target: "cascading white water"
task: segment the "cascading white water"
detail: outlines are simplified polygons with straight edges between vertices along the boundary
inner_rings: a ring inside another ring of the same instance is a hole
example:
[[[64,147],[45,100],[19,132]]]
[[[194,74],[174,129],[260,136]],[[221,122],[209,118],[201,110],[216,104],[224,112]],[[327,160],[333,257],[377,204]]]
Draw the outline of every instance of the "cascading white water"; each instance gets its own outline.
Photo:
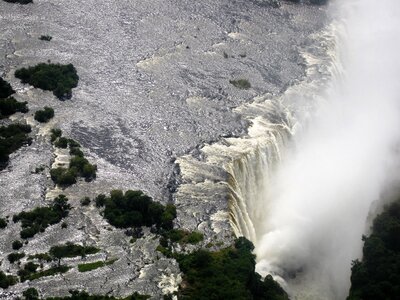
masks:
[[[263,197],[257,204],[252,203],[253,211],[264,212],[264,219],[259,216],[251,221],[257,230],[255,238],[249,235],[255,242],[258,262],[257,270],[264,275],[270,273],[283,280],[294,299],[344,299],[348,293],[351,261],[360,256],[361,236],[365,230],[366,219],[372,202],[378,199],[385,186],[386,180],[395,174],[388,174],[388,168],[395,158],[393,148],[399,142],[400,114],[400,86],[398,82],[400,75],[400,3],[396,0],[384,0],[379,2],[368,0],[343,0],[333,4],[343,19],[346,31],[339,47],[344,73],[336,78],[326,96],[313,116],[297,133],[287,155],[268,184],[268,189],[262,189]]]

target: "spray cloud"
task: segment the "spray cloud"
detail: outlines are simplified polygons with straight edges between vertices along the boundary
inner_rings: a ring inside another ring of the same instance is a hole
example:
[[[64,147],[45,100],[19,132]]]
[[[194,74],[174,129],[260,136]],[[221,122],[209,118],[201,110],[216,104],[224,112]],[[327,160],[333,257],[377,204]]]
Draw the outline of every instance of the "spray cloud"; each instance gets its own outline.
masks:
[[[372,202],[378,200],[387,179],[396,175],[387,173],[395,158],[393,150],[400,138],[400,115],[399,111],[400,97],[400,2],[396,0],[341,0],[331,5],[343,16],[346,32],[339,47],[344,73],[335,80],[325,102],[320,106],[313,119],[296,135],[293,147],[278,170],[275,179],[264,198],[269,203],[265,218],[257,226],[262,228],[255,242],[258,262],[257,269],[262,274],[271,273],[284,278],[288,283],[288,289],[299,299],[343,299],[348,295],[351,261],[361,255],[361,235],[365,232],[366,220]]]

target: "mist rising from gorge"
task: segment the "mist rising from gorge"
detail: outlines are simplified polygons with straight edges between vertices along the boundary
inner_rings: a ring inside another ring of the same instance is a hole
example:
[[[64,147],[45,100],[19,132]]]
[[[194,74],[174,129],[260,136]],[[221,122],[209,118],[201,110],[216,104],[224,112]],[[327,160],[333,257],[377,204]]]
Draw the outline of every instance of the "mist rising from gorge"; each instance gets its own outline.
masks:
[[[366,220],[372,203],[378,200],[388,181],[399,174],[390,172],[396,158],[394,149],[400,138],[400,58],[400,2],[396,0],[342,0],[331,3],[330,9],[343,20],[345,30],[339,44],[339,60],[345,71],[335,78],[327,95],[312,118],[299,130],[285,158],[279,167],[264,197],[264,201],[268,203],[268,212],[257,227],[261,229],[255,242],[259,273],[271,273],[286,280],[288,290],[299,299],[311,299],[316,296],[320,299],[343,299],[347,296],[350,283],[350,273],[351,261],[361,255],[361,236],[366,230]],[[260,210],[266,203],[259,203]]]

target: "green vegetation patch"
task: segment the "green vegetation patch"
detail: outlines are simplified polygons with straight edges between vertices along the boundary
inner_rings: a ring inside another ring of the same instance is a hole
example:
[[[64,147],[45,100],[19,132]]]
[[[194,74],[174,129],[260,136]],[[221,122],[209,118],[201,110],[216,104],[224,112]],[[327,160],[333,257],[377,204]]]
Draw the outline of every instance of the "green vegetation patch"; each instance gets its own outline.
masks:
[[[28,260],[31,260],[36,259],[40,261],[44,261],[49,262],[53,260],[53,258],[47,253],[37,253],[39,254],[30,255],[28,256]]]
[[[64,195],[60,195],[55,198],[51,206],[47,207],[38,207],[28,212],[22,212],[18,214],[13,216],[13,222],[21,222],[22,230],[20,233],[21,238],[25,239],[33,237],[36,234],[41,231],[43,232],[48,226],[58,223],[64,218],[68,216],[69,211],[71,207],[68,203],[68,198]]]
[[[20,260],[21,258],[25,257],[25,253],[23,252],[19,253],[17,252],[13,252],[15,253],[10,253],[7,257],[10,263],[13,263]]]
[[[0,288],[6,289],[7,288],[10,286],[14,285],[18,282],[18,278],[15,276],[10,275],[6,275],[3,271],[0,271]]]
[[[177,242],[183,244],[196,244],[202,241],[203,241],[204,237],[202,233],[194,231],[190,232],[186,230],[178,229],[172,229],[164,234],[164,236],[173,242]]]
[[[18,274],[20,277],[21,282],[23,282],[31,278],[32,275],[35,274],[39,266],[39,265],[32,262],[28,262],[28,263],[24,265],[24,268],[19,270],[18,273]]]
[[[39,39],[45,41],[51,41],[52,40],[52,36],[48,35],[41,35]]]
[[[237,88],[242,89],[246,89],[246,90],[251,88],[251,85],[249,81],[245,79],[240,79],[236,80],[230,80],[229,82],[234,86]]]
[[[27,107],[27,102],[18,102],[15,98],[11,97],[3,99],[0,99],[0,119],[7,117],[17,112],[20,112],[25,113],[29,111]]]
[[[7,126],[0,126],[0,170],[4,169],[7,165],[9,160],[9,155],[25,145],[31,145],[32,139],[27,135],[31,132],[31,128],[29,125],[17,124],[12,124]]]
[[[105,197],[104,195],[99,195],[96,199],[96,205],[100,206],[105,205],[104,216],[108,221],[112,225],[119,228],[137,227],[144,226],[150,226],[154,225],[158,228],[162,228],[168,230],[173,228],[173,220],[176,216],[176,208],[172,204],[168,204],[165,206],[152,200],[152,198],[146,195],[141,191],[135,191],[129,190],[124,193],[120,190],[112,190],[109,197]]]
[[[94,270],[105,266],[111,265],[118,259],[112,259],[114,260],[104,261],[98,261],[90,263],[82,264],[78,264],[78,268],[79,272],[86,272]]]
[[[7,224],[7,223],[6,219],[2,218],[0,218],[0,229],[2,229],[6,228]]]
[[[71,98],[72,94],[72,89],[77,86],[79,79],[75,67],[71,64],[66,65],[41,63],[32,67],[17,69],[14,76],[18,78],[24,83],[28,83],[33,86],[40,89],[52,91],[55,96],[61,100]]]
[[[26,279],[31,280],[33,280],[38,279],[42,277],[53,276],[57,274],[64,273],[66,273],[70,268],[70,267],[62,265],[55,267],[39,272],[33,273]]]
[[[38,291],[34,288],[29,288],[24,291],[23,290],[23,295],[25,300],[37,300],[39,299],[39,295]]]
[[[178,294],[178,299],[189,299],[193,300],[208,299],[221,299],[240,300],[244,299],[287,300],[288,296],[278,283],[273,280],[272,276],[267,276],[263,281],[259,274],[255,272],[255,256],[251,253],[254,248],[251,242],[242,237],[235,241],[234,246],[226,248],[216,252],[212,252],[205,250],[199,250],[189,254],[176,254],[175,256],[184,275],[182,284]]]
[[[0,79],[0,98],[7,98],[11,95],[15,93],[15,91],[14,91],[9,83],[1,78]]]
[[[83,246],[75,244],[68,242],[68,243],[51,247],[49,254],[53,257],[59,259],[67,257],[70,258],[79,256],[83,257],[87,255],[94,254],[100,251],[101,250],[93,246]]]
[[[353,261],[352,269],[350,295],[347,300],[376,299],[382,299],[393,300],[398,299],[400,292],[400,198],[396,202],[386,207],[382,213],[376,217],[373,223],[371,236],[367,237],[363,236],[364,245],[363,248],[363,256],[362,261],[357,260]]]
[[[80,149],[80,144],[74,140],[62,137],[62,131],[59,129],[52,129],[51,134],[51,140],[55,147],[61,148],[65,149],[69,147],[71,157],[68,168],[61,167],[55,168],[50,170],[50,174],[52,179],[54,183],[64,186],[68,186],[76,183],[78,177],[83,177],[86,181],[90,181],[96,179],[97,166],[89,163],[89,161],[85,158],[83,153]]]
[[[45,106],[43,110],[39,110],[35,112],[34,119],[39,122],[41,123],[45,123],[49,121],[50,119],[54,117],[54,110],[50,107]]]
[[[23,247],[23,243],[21,241],[17,240],[16,240],[12,242],[12,249],[14,250],[18,250],[22,248]]]

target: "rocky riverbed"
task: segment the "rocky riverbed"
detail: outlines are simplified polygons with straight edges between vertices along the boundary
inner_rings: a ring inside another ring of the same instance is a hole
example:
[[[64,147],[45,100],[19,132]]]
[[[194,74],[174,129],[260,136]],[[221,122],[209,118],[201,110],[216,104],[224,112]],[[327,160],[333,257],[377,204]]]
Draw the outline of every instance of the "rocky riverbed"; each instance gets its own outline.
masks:
[[[73,208],[66,222],[66,229],[57,224],[40,233],[23,248],[27,255],[47,251],[53,245],[69,241],[80,244],[95,245],[102,249],[99,253],[85,258],[87,262],[118,258],[114,264],[86,273],[79,273],[76,266],[81,260],[67,259],[65,263],[73,268],[67,273],[18,284],[0,294],[0,298],[12,298],[30,285],[39,289],[43,296],[66,295],[70,289],[84,289],[92,293],[123,296],[135,291],[151,295],[156,299],[177,288],[181,277],[177,262],[163,257],[155,250],[158,245],[158,237],[144,229],[146,234],[134,243],[120,230],[115,229],[104,220],[95,206],[81,207],[80,199],[117,189],[141,189],[158,201],[174,201],[174,193],[182,179],[175,159],[189,153],[199,160],[205,159],[199,150],[202,145],[229,136],[245,135],[248,123],[235,108],[260,96],[280,94],[305,76],[305,63],[300,50],[315,43],[312,34],[323,28],[326,17],[323,7],[283,3],[279,8],[267,1],[252,1],[208,0],[197,2],[184,0],[116,1],[36,0],[33,4],[21,5],[0,1],[0,75],[12,84],[18,100],[28,102],[30,113],[13,116],[34,126],[33,144],[13,154],[8,168],[0,172],[0,217],[5,217],[46,204],[60,193],[67,195]],[[57,153],[48,140],[48,131],[53,127],[61,128],[65,136],[73,138],[81,144],[87,158],[98,165],[97,179],[90,183],[82,181],[64,190],[54,187],[49,177],[49,168],[55,161],[62,162],[62,153]],[[225,189],[215,191],[216,203],[204,203],[187,195],[187,200],[179,198],[177,226],[199,230],[207,234],[203,246],[213,240],[216,232],[218,241],[229,244],[232,232],[228,223],[228,206],[225,202]],[[15,69],[48,61],[73,64],[77,68],[80,80],[71,100],[59,101],[52,94],[22,84],[13,76]],[[20,225],[11,221],[0,237],[1,270],[15,274],[18,268],[8,263],[6,256],[12,251],[11,242],[19,237]],[[33,120],[32,113],[44,106],[54,107],[56,117],[44,127]],[[210,175],[197,179],[206,185],[209,180],[219,180],[226,175],[218,170],[210,170]],[[239,89],[229,82],[238,79],[247,79],[251,85],[251,89]],[[222,232],[212,227],[211,215],[221,223]],[[43,34],[54,38],[49,42],[38,39]],[[46,166],[42,172],[34,172],[38,166]]]

